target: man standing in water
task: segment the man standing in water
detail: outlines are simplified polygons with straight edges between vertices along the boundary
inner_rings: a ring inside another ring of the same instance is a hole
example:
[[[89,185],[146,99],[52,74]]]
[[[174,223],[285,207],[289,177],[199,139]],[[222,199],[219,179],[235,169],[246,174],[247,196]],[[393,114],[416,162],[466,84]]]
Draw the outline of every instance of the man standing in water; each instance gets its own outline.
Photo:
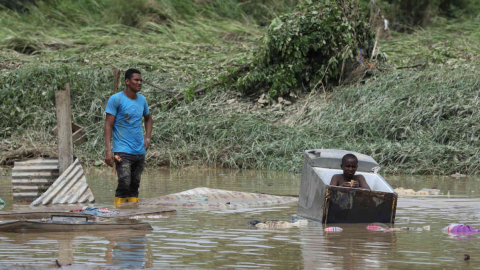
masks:
[[[114,205],[118,207],[121,203],[130,202],[139,202],[139,195],[138,190],[142,173],[145,165],[145,155],[146,151],[149,147],[153,123],[153,119],[149,113],[148,105],[144,96],[139,94],[142,84],[142,77],[140,71],[133,69],[128,69],[125,74],[126,89],[121,92],[115,94],[109,98],[105,111],[106,117],[104,130],[105,148],[105,162],[110,166],[116,166],[116,170],[118,175],[118,185],[115,194]],[[145,119],[145,127],[146,133],[143,137],[142,117]],[[111,144],[112,130],[113,132],[113,149],[112,151]]]

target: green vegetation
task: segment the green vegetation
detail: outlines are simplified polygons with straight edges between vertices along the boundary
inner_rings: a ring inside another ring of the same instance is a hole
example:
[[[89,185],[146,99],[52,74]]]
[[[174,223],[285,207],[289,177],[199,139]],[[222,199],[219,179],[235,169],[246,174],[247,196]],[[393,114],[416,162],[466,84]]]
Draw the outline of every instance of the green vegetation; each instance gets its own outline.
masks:
[[[368,57],[374,46],[374,35],[360,12],[356,1],[346,0],[302,5],[294,11],[273,20],[263,41],[264,45],[251,64],[251,70],[239,78],[237,85],[244,93],[256,92],[263,87],[267,87],[271,98],[287,95],[296,88],[304,86],[308,89],[316,90],[336,82],[342,79],[342,75],[349,76],[349,72],[353,70],[356,56]]]
[[[407,35],[394,32],[390,41],[386,40],[382,41],[381,47],[382,51],[386,53],[391,62],[398,66],[406,66],[415,64],[425,61],[431,66],[438,68],[454,69],[460,67],[464,68],[478,66],[480,51],[480,47],[476,45],[480,42],[480,34],[478,30],[480,26],[480,19],[461,21],[449,21],[439,18],[436,25],[425,29],[419,29],[413,33]]]
[[[121,9],[107,9],[113,0],[96,0],[82,1],[67,0],[38,3],[38,7],[32,6],[25,12],[0,11],[0,116],[0,164],[7,164],[17,158],[33,155],[55,155],[56,139],[49,131],[55,126],[54,91],[63,89],[66,82],[71,84],[73,120],[87,128],[88,141],[75,149],[76,156],[91,164],[103,158],[103,110],[109,96],[114,93],[112,68],[140,68],[147,83],[142,91],[152,106],[178,95],[161,89],[191,94],[195,88],[207,87],[207,94],[170,106],[160,106],[152,110],[155,121],[151,149],[148,154],[149,165],[162,166],[183,166],[195,164],[230,167],[297,171],[301,169],[303,150],[313,148],[333,148],[348,149],[372,155],[390,173],[433,173],[438,174],[459,172],[471,174],[480,172],[479,145],[479,48],[478,19],[457,22],[436,18],[436,25],[407,35],[394,32],[392,41],[380,40],[377,46],[387,55],[388,65],[366,71],[365,78],[352,84],[337,86],[326,92],[314,92],[287,97],[293,104],[279,106],[274,99],[265,108],[257,103],[258,95],[245,95],[223,83],[233,71],[255,60],[253,52],[262,48],[261,39],[268,31],[269,21],[279,14],[292,10],[297,1],[254,1],[258,6],[246,1],[186,1],[136,1],[145,6],[125,20],[126,1],[114,1]],[[414,66],[424,62],[428,64],[415,68],[395,69],[399,67]]]
[[[198,162],[198,157],[202,157],[201,162],[233,167],[300,171],[302,161],[302,150],[314,148],[328,148],[349,149],[371,155],[390,172],[429,173],[440,173],[460,171],[475,174],[480,168],[479,137],[480,131],[479,92],[480,84],[478,71],[460,69],[452,71],[395,72],[375,78],[360,87],[348,87],[334,93],[331,99],[326,103],[322,96],[316,96],[283,110],[248,111],[248,104],[225,105],[226,97],[216,95],[199,99],[186,106],[181,106],[167,113],[159,113],[154,147],[163,151],[150,153],[165,164],[173,161],[177,166]]]

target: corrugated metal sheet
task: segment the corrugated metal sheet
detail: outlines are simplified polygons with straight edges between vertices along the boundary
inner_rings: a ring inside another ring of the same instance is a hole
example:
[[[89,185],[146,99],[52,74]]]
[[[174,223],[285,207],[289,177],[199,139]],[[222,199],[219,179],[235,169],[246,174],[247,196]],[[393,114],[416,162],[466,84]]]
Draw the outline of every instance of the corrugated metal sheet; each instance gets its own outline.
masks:
[[[32,201],[36,199],[52,185],[59,175],[58,159],[52,158],[38,158],[32,160],[17,162],[14,163],[14,167],[12,171],[12,186],[14,201]]]
[[[93,194],[88,186],[84,172],[84,171],[78,159],[76,159],[55,182],[51,185],[49,189],[31,204],[31,206],[35,206],[41,204],[45,205],[50,204],[61,204],[70,203],[68,204],[76,203],[93,202],[94,198]]]

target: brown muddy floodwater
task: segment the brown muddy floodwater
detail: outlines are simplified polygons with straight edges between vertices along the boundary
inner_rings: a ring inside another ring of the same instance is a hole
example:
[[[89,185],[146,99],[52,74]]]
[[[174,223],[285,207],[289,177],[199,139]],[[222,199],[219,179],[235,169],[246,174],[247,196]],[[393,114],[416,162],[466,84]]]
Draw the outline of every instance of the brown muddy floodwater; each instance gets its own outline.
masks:
[[[365,269],[380,268],[403,269],[480,269],[480,237],[451,238],[440,230],[450,223],[463,223],[480,228],[480,177],[459,178],[428,176],[384,176],[393,188],[402,187],[418,190],[422,188],[439,188],[444,195],[424,197],[417,196],[399,197],[396,224],[400,226],[431,226],[431,231],[413,232],[367,232],[365,224],[339,224],[345,230],[340,233],[325,233],[321,224],[310,222],[307,227],[279,230],[250,229],[245,224],[250,220],[289,220],[296,211],[296,204],[254,209],[211,211],[179,208],[177,213],[161,219],[148,219],[154,229],[150,232],[77,234],[69,233],[22,234],[0,233],[0,268],[23,267],[30,269],[51,265],[58,259],[63,264],[71,263],[76,269],[129,268],[248,269]],[[300,175],[273,172],[195,168],[175,170],[150,168],[143,175],[140,194],[142,198],[154,197],[202,186],[221,189],[278,194],[298,194]],[[95,206],[113,208],[113,200],[116,183],[112,170],[89,168],[87,172],[88,182],[96,198]],[[21,208],[21,205],[12,205],[11,178],[3,175],[0,179],[0,197],[8,203],[2,211]],[[464,261],[464,253],[471,256],[470,261]]]

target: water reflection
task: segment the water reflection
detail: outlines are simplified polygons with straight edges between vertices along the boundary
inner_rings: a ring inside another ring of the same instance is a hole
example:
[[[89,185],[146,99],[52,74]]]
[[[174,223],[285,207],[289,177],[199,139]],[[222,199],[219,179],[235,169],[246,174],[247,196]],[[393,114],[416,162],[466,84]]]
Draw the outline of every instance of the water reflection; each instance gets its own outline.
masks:
[[[152,267],[153,263],[153,254],[148,239],[146,238],[146,234],[137,234],[135,236],[129,235],[106,238],[109,242],[105,256],[105,260],[108,264],[125,268],[135,268]]]
[[[86,260],[88,262],[103,265],[108,265],[117,266],[123,268],[135,268],[151,267],[153,264],[153,254],[146,232],[128,231],[118,232],[70,233],[56,233],[24,234],[2,233],[0,245],[0,252],[3,258],[2,263],[6,262],[18,264],[53,264],[56,260],[59,265],[66,266]]]
[[[334,232],[323,232],[324,227],[319,224],[314,224],[310,223],[308,227],[300,228],[300,236],[302,243],[302,249],[303,265],[305,269],[352,269],[357,268],[361,269],[374,268],[386,268],[386,262],[382,260],[382,252],[396,250],[396,235],[391,233],[368,233],[365,229],[365,225],[339,224],[344,230],[342,233]]]
[[[168,218],[147,220],[155,229],[151,232],[129,232],[76,234],[0,234],[0,269],[13,264],[45,265],[54,263],[56,259],[62,264],[108,266],[116,268],[199,268],[214,269],[218,268],[263,269],[403,269],[407,268],[424,269],[440,268],[449,269],[480,269],[479,259],[474,255],[480,253],[477,235],[461,239],[449,237],[440,231],[450,223],[464,223],[480,229],[480,178],[471,177],[457,179],[449,177],[425,176],[387,176],[386,180],[395,188],[402,187],[418,190],[424,188],[439,188],[443,196],[417,197],[400,197],[397,206],[397,226],[416,226],[431,225],[431,231],[386,233],[366,231],[365,225],[337,224],[345,230],[341,233],[325,233],[321,224],[310,222],[307,227],[282,230],[269,230],[249,229],[245,224],[250,220],[288,220],[296,211],[296,205],[287,205],[265,208],[213,211],[182,209]],[[223,189],[274,194],[298,194],[300,175],[286,173],[197,168],[170,170],[149,168],[144,175],[140,190],[142,198],[155,197],[201,186]],[[112,207],[116,181],[113,171],[89,167],[87,174],[89,184],[96,198],[96,206]],[[0,195],[7,203],[7,210],[21,206],[12,204],[10,177],[0,177]],[[468,263],[462,260],[465,253],[470,254],[472,258]]]

